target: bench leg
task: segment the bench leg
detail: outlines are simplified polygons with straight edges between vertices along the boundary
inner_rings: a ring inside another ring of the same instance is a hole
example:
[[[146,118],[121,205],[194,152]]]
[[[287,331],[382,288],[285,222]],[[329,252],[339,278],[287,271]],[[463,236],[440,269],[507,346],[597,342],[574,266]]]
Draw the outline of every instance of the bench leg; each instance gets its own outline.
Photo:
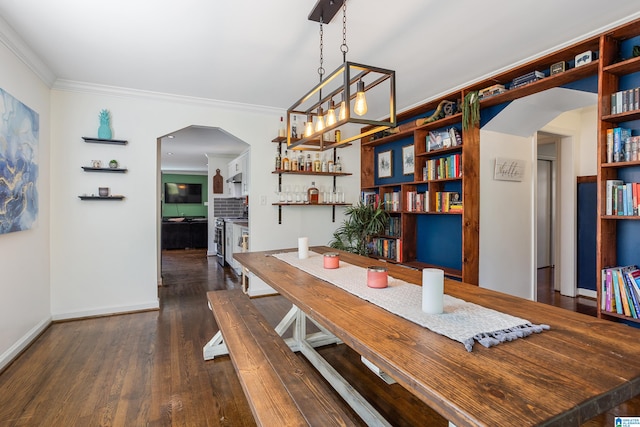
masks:
[[[203,348],[203,352],[204,360],[211,360],[215,358],[215,356],[228,355],[229,353],[227,348],[223,341],[222,335],[219,330],[214,336]]]

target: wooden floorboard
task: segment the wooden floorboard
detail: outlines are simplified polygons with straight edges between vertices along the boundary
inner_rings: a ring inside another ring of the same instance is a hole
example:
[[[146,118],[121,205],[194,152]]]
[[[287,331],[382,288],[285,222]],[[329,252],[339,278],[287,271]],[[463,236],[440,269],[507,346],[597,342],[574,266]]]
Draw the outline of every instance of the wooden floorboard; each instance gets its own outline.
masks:
[[[207,306],[206,291],[236,288],[241,285],[234,273],[217,265],[215,257],[207,257],[204,250],[177,250],[162,252],[163,286],[159,288],[160,310],[140,313],[56,323],[51,326],[21,355],[0,374],[0,426],[189,426],[255,426],[254,421],[229,357],[204,362],[201,350],[218,329]],[[321,354],[385,415],[396,426],[446,426],[447,422],[396,384],[389,386],[366,369],[355,353],[343,345],[321,348]],[[596,313],[593,300],[563,297],[549,289],[551,272],[539,272],[541,285],[538,289],[539,300],[576,311]],[[271,324],[275,325],[289,307],[285,299],[276,295],[252,300]],[[586,423],[587,427],[612,426],[614,415],[640,416],[640,399],[633,399],[609,412]]]

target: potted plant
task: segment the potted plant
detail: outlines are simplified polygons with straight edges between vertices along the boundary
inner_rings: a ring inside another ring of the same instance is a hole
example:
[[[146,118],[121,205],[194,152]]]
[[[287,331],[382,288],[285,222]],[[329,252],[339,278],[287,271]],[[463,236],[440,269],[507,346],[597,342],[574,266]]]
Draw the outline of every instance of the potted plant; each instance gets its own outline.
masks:
[[[387,212],[379,207],[375,207],[371,204],[366,204],[361,201],[357,204],[346,208],[346,217],[342,225],[333,233],[333,238],[329,244],[330,247],[366,256],[370,253],[369,246],[372,237],[383,232],[388,223],[389,215]]]

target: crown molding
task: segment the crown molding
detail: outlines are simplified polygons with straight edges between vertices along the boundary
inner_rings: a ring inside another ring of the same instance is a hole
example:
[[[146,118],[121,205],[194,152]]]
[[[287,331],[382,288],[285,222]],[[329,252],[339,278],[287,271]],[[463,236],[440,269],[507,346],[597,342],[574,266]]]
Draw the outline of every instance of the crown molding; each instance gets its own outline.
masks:
[[[51,88],[57,78],[51,70],[33,51],[22,39],[14,29],[0,16],[0,41],[35,74],[42,80],[47,87]]]
[[[262,114],[282,114],[282,108],[241,103],[211,99],[172,94],[120,87],[82,82],[61,79],[57,79],[53,85],[52,89],[62,91],[131,98],[178,103],[211,107],[216,108],[246,112],[250,112]]]

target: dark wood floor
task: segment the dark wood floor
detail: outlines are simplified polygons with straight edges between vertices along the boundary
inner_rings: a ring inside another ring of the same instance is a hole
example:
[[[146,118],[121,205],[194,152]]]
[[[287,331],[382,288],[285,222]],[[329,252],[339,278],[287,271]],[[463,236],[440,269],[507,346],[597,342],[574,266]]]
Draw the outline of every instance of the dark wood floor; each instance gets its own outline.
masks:
[[[201,250],[185,251],[179,250],[163,252],[163,287],[159,288],[160,310],[141,313],[81,320],[53,324],[13,363],[0,374],[0,426],[251,426],[255,424],[229,358],[224,356],[205,363],[202,357],[202,346],[218,331],[206,302],[205,291],[239,287],[239,281],[228,268],[222,269]],[[398,385],[388,386],[365,368],[355,353],[342,345],[323,348],[321,353],[397,426],[446,426],[447,422],[413,397]],[[281,296],[254,299],[254,303],[274,325],[289,307]],[[589,426],[613,426],[613,415],[640,415],[640,402],[635,399],[584,425]],[[538,289],[540,299],[578,311],[595,309],[593,301],[561,298],[556,293]]]

